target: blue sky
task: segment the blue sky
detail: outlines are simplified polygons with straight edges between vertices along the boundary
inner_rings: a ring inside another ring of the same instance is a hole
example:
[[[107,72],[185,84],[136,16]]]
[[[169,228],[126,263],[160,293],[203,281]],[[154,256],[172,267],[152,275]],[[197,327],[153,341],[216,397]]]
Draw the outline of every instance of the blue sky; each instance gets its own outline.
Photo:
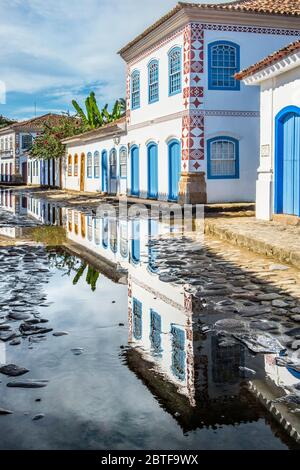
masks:
[[[52,112],[73,111],[71,101],[74,97],[81,103],[91,90],[95,90],[98,101],[103,104],[125,95],[125,69],[124,62],[116,53],[121,47],[174,6],[178,0],[0,0],[0,114],[17,119],[26,119],[34,116],[34,103],[36,103],[37,115]],[[6,87],[6,104],[1,99],[1,85]],[[212,0],[205,3],[217,3]]]

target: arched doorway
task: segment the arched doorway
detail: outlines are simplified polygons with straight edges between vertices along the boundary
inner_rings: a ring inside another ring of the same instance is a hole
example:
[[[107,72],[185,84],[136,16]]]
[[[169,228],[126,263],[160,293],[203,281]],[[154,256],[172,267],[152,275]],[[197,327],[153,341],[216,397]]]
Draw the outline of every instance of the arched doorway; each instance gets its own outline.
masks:
[[[101,155],[101,166],[102,172],[101,170],[102,178],[102,192],[106,192],[105,193],[108,191],[108,177],[107,158],[107,152],[108,151],[104,150]]]
[[[148,198],[156,199],[158,195],[158,148],[156,143],[152,142],[148,144],[147,149],[148,176]]]
[[[136,145],[131,148],[131,195],[135,196],[139,196],[139,149]]]
[[[181,165],[180,148],[180,144],[178,140],[174,139],[168,143],[168,149],[169,171],[169,200],[174,201],[178,201],[178,185],[180,177]]]
[[[275,213],[280,213],[298,216],[300,217],[300,108],[295,106],[289,106],[280,111],[276,117],[275,130],[275,207]]]

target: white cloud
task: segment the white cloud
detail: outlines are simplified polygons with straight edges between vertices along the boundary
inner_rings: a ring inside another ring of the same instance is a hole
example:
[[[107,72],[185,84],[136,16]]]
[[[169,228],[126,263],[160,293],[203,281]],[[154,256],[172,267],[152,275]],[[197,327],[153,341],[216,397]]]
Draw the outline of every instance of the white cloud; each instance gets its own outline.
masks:
[[[69,103],[74,94],[80,95],[80,89],[96,83],[97,94],[104,101],[109,101],[125,94],[124,78],[125,70],[123,60],[115,53],[126,43],[175,5],[175,0],[93,0],[18,0],[0,0],[0,79],[5,83],[8,92],[33,93],[40,96],[50,92],[55,103]]]

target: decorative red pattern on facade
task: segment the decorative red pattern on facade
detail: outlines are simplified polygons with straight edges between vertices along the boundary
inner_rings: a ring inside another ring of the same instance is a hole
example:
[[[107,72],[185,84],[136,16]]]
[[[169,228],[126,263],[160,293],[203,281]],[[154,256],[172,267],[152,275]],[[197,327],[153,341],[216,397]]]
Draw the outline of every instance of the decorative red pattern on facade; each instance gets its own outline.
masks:
[[[203,26],[197,23],[187,24],[184,30],[183,70],[183,103],[187,113],[182,119],[182,167],[183,171],[198,171],[202,166],[196,161],[204,159],[204,116],[199,113],[203,104],[204,90],[202,83],[202,75],[204,72],[204,33]]]
[[[131,82],[130,71],[130,67],[127,67],[127,71],[126,90],[126,122],[128,126],[130,123],[130,92]]]
[[[235,25],[210,24],[209,24],[203,24],[203,28],[206,30],[219,31],[228,31],[239,32],[259,34],[268,34],[288,36],[299,36],[300,32],[300,29],[297,30],[293,29],[272,28],[264,27],[249,26]]]

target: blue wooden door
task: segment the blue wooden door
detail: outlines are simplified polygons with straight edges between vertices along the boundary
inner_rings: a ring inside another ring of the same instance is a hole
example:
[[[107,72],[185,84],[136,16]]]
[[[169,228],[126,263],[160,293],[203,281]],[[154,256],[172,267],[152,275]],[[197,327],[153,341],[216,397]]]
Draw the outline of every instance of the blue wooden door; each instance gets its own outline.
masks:
[[[180,177],[180,165],[181,161],[180,156],[180,146],[179,142],[175,140],[169,143],[169,200],[176,201],[178,200],[178,185]]]
[[[283,120],[283,125],[282,129],[283,135],[283,186],[282,190],[283,206],[283,213],[300,216],[300,115],[293,113],[289,113]]]
[[[151,198],[157,198],[158,194],[158,156],[157,145],[153,143],[148,145],[148,197]]]
[[[131,195],[135,196],[139,196],[139,150],[137,146],[136,146],[131,149]]]
[[[103,150],[101,159],[102,173],[102,190],[103,192],[107,192],[108,190],[108,169],[107,164],[108,166],[107,157],[107,152]]]

